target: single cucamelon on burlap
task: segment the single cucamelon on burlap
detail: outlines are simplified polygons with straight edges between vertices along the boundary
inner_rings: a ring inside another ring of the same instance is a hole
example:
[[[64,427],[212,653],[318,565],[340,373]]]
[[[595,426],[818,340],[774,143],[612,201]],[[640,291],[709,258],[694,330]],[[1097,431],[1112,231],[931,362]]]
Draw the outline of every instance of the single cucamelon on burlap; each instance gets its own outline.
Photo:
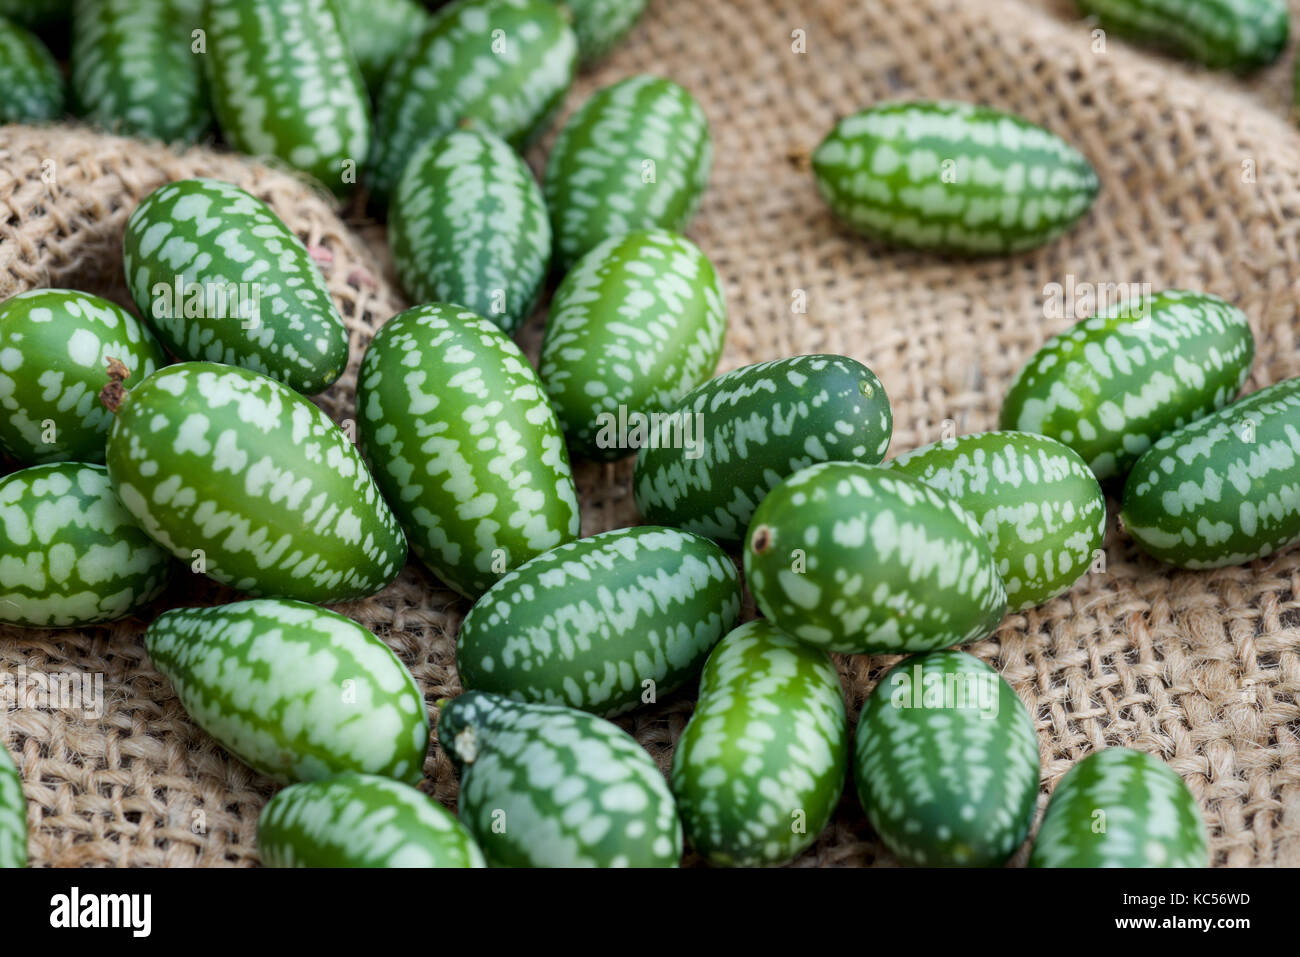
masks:
[[[1286,45],[1289,27],[1289,10],[1286,0],[1118,0],[1075,0],[1078,10],[1103,30],[1116,36],[1217,69],[1230,69],[1243,72],[1268,65],[1279,57]]]
[[[62,114],[65,103],[64,79],[57,63],[39,38],[23,27],[0,16],[0,88],[5,91],[0,103],[0,124],[42,122],[56,119]]]

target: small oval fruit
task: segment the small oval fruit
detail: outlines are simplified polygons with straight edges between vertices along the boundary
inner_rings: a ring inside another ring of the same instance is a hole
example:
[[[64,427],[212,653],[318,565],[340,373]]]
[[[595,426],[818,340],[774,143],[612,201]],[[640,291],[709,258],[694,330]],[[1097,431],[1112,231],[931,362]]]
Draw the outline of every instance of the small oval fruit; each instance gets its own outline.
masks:
[[[18,772],[6,748],[0,743],[0,868],[21,868],[27,864],[27,821],[26,802]]]
[[[528,701],[561,704],[608,716],[621,713],[670,693],[696,673],[717,641],[734,626],[740,610],[740,587],[736,567],[718,545],[690,533],[651,525],[610,531],[563,545],[504,575],[472,608],[462,624],[457,643],[457,666],[462,686]]]
[[[1133,868],[1176,867],[1209,867],[1206,825],[1198,805],[1183,779],[1159,758],[1127,748],[1115,747],[1096,752],[1079,761],[1057,784],[1040,827],[1029,862],[1030,867],[1110,867]]]
[[[378,93],[389,66],[406,45],[432,22],[432,14],[416,0],[334,0],[343,36],[356,59],[366,86],[372,95]]]
[[[871,370],[849,357],[834,355],[802,355],[743,367],[714,378],[688,393],[650,432],[649,440],[638,451],[633,483],[637,507],[646,522],[680,527],[723,543],[741,540],[758,504],[783,478],[818,461],[853,460],[876,464],[884,458],[892,433],[892,413],[884,388]]]
[[[602,59],[630,30],[645,8],[647,0],[562,0],[571,14],[578,45],[580,62],[584,66],[588,66]]]
[[[64,80],[57,63],[48,49],[40,39],[22,26],[0,16],[0,89],[4,89],[4,96],[0,101],[0,124],[19,123],[38,123],[56,119],[63,113],[65,104]]]
[[[533,867],[678,867],[682,849],[681,829],[671,792],[654,761],[628,733],[600,717],[561,706],[525,703],[473,690],[443,705],[438,724],[438,740],[460,769],[459,814],[492,866]]]
[[[385,643],[349,618],[303,602],[262,599],[211,607],[174,609],[157,618],[145,633],[145,645],[154,667],[170,680],[188,715],[221,745],[255,770],[280,781],[311,781],[350,771],[382,775],[416,785],[421,779],[430,726],[421,691],[407,669]]]
[[[1216,0],[1076,0],[1079,11],[1108,33],[1194,61],[1210,68],[1245,72],[1273,63],[1286,46],[1289,28],[1289,10],[1286,0],[1235,0],[1226,4]]]

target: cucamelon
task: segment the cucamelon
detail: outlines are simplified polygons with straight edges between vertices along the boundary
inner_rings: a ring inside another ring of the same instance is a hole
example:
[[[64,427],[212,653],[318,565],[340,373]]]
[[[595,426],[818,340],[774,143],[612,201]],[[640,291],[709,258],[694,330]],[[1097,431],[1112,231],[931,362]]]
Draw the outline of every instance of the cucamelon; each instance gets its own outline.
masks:
[[[1289,8],[1285,0],[1115,0],[1075,0],[1082,15],[1095,18],[1101,28],[1118,36],[1192,60],[1213,69],[1228,69],[1243,72],[1270,64],[1278,58],[1286,45],[1289,28]]]
[[[0,17],[0,88],[5,91],[0,103],[0,124],[17,123],[35,123],[57,119],[64,112],[65,98],[64,80],[56,61],[41,40],[23,26]]]
[[[4,746],[0,743],[0,869],[25,867],[27,860],[27,826],[26,803],[21,780],[10,755]]]
[[[585,66],[602,59],[628,32],[645,9],[646,0],[562,0],[572,15],[572,25],[577,37],[580,61]]]
[[[334,0],[343,35],[360,68],[365,84],[372,94],[377,94],[389,66],[403,48],[427,27],[433,17],[418,0]]]

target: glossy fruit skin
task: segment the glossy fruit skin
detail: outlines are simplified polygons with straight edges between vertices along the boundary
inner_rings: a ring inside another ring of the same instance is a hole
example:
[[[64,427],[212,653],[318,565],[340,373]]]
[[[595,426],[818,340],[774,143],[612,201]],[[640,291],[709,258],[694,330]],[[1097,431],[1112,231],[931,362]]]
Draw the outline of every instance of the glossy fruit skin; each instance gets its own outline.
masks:
[[[158,596],[166,585],[171,568],[169,558],[136,525],[114,495],[104,466],[79,463],[57,463],[27,468],[0,478],[0,623],[42,628],[92,625],[116,620],[135,612]]]
[[[390,206],[388,239],[402,288],[413,303],[453,302],[496,322],[508,335],[515,332],[536,306],[547,275],[551,243],[551,229],[541,189],[527,165],[507,143],[489,132],[466,129],[431,138],[416,150],[399,181]]]
[[[987,541],[974,518],[949,497],[917,480],[882,467],[855,462],[826,462],[800,470],[776,487],[757,508],[745,540],[744,567],[747,583],[761,612],[782,630],[815,647],[846,653],[873,654],[925,651],[980,640],[997,628],[1007,608],[1006,594]]]
[[[1201,810],[1183,779],[1161,760],[1149,754],[1117,746],[1098,751],[1080,760],[1057,784],[1039,830],[1029,862],[1029,867],[1108,867],[1137,868],[1209,866],[1207,831]]]
[[[127,394],[110,432],[107,450],[108,471],[118,498],[149,536],[196,571],[252,595],[318,602],[341,602],[374,594],[395,579],[406,559],[406,538],[353,445],[322,411],[306,399],[273,380],[241,368],[204,363],[180,363],[161,370]]]
[[[680,527],[720,542],[740,542],[758,504],[783,478],[818,461],[853,460],[877,465],[884,457],[892,434],[892,413],[884,388],[871,369],[848,357],[835,355],[803,355],[746,366],[718,376],[688,393],[671,411],[679,418],[666,420],[638,452],[632,485],[638,509],[646,522]]]
[[[864,705],[856,731],[854,773],[860,801],[874,829],[899,859],[910,865],[991,867],[1003,865],[1026,840],[1034,817],[1040,777],[1038,741],[1031,716],[1012,688],[988,665],[963,651],[933,651],[905,659],[884,675]]]
[[[1299,377],[1281,381],[1163,437],[1136,462],[1124,487],[1122,525],[1144,551],[1156,559],[1182,568],[1201,569],[1244,564],[1300,541],[1300,381]]]
[[[25,867],[27,860],[27,825],[26,802],[18,772],[6,748],[0,743],[0,869]]]
[[[668,694],[697,673],[715,643],[734,626],[740,610],[741,591],[736,569],[724,551],[706,539],[673,529],[641,525],[607,532],[565,544],[504,575],[472,608],[462,624],[457,643],[457,667],[463,687],[535,702],[560,704],[607,716],[616,715]]]
[[[453,868],[486,867],[485,860],[468,831],[457,818],[425,794],[408,785],[377,775],[346,773],[325,779],[291,785],[277,793],[262,811],[258,823],[258,854],[265,867],[415,868]]]
[[[65,100],[64,80],[57,63],[42,41],[22,26],[0,16],[0,87],[5,91],[0,103],[0,124],[17,123],[38,123],[56,119],[64,112]]]
[[[519,347],[487,319],[454,306],[431,304],[409,309],[385,323],[368,347],[358,378],[358,436],[380,488],[401,522],[418,557],[448,585],[475,599],[509,570],[580,535],[578,497],[562,435],[538,377]]]
[[[459,814],[493,867],[677,867],[682,853],[681,827],[669,787],[654,761],[629,734],[606,720],[584,712],[560,706],[521,702],[472,690],[443,705],[437,726],[440,745],[457,764],[460,775]]]
[[[1109,34],[1162,50],[1211,68],[1245,72],[1273,63],[1286,46],[1289,28],[1289,11],[1286,0],[1114,0],[1075,0],[1081,15],[1095,18],[1095,23]]]
[[[121,361],[131,373],[123,387],[132,387],[167,363],[167,357],[152,333],[131,314],[108,300],[87,293],[58,289],[37,289],[0,301],[0,450],[25,466],[59,461],[102,462],[112,416],[99,400],[99,392],[109,380],[106,363],[111,358]]]
[[[372,94],[377,94],[390,64],[408,43],[425,29],[432,20],[432,14],[416,0],[333,0],[343,36],[356,59],[366,86]]]
[[[266,204],[232,184],[210,179],[189,179],[165,184],[146,197],[128,219],[123,241],[124,271],[135,304],[167,348],[182,359],[237,365],[272,377],[305,394],[317,394],[334,382],[345,368],[348,356],[348,334],[320,271],[303,244]]]
[[[572,15],[572,25],[577,37],[580,63],[583,67],[593,64],[605,57],[629,32],[646,7],[646,0],[562,0]]]
[[[1009,609],[1018,610],[1040,605],[1070,588],[1091,566],[1104,539],[1107,516],[1105,496],[1089,467],[1075,451],[1048,437],[1024,432],[992,431],[943,440],[900,455],[888,463],[888,468],[916,478],[951,497],[975,518],[987,538],[1008,595]]]
[[[548,158],[543,184],[555,238],[555,267],[562,272],[568,271],[579,258],[609,238],[637,230],[660,229],[681,233],[692,219],[709,179],[714,153],[707,118],[697,101],[680,84],[642,73],[596,91],[565,124]]]
[[[623,434],[621,423],[643,420],[672,408],[692,389],[709,379],[722,353],[727,321],[723,289],[711,262],[693,243],[681,236],[660,230],[647,230],[608,239],[583,256],[561,282],[552,299],[538,369],[574,454],[595,461],[613,461],[637,451],[629,435]]]
[[[843,694],[836,668],[827,653],[798,642],[760,618],[732,630],[713,650],[701,676],[699,702],[675,749],[671,781],[687,840],[711,865],[746,867],[780,865],[796,857],[816,840],[839,802],[845,781],[847,731]]]
[[[421,691],[408,670],[383,642],[349,618],[303,602],[259,599],[212,607],[175,609],[160,616],[145,633],[145,645],[154,667],[170,680],[189,717],[229,751],[257,771],[279,781],[311,781],[350,771],[382,775],[414,785],[421,780],[430,729]]]
[[[974,255],[1018,252],[1043,245],[1066,231],[1089,209],[1099,190],[1098,177],[1087,159],[1058,136],[1019,117],[983,106],[947,101],[900,101],[884,103],[840,120],[813,153],[812,166],[818,191],[838,218],[863,235],[891,244],[943,252]]]

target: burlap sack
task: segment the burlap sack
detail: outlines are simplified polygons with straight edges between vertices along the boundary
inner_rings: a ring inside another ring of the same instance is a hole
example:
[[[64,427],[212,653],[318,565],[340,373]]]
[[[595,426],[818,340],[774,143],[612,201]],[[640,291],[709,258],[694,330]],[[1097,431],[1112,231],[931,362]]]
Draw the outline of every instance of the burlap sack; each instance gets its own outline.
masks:
[[[713,182],[691,231],[725,280],[731,322],[723,368],[804,351],[844,352],[876,370],[894,402],[896,452],[938,438],[946,419],[961,433],[991,428],[1010,377],[1042,340],[1071,320],[1045,316],[1043,286],[1052,282],[1145,282],[1210,290],[1239,304],[1249,316],[1260,347],[1250,389],[1299,373],[1295,284],[1300,275],[1300,138],[1287,120],[1291,59],[1249,80],[1207,74],[1109,42],[1102,54],[1066,0],[902,0],[712,3],[658,0],[624,45],[569,95],[567,112],[598,87],[638,70],[670,75],[694,91],[711,119],[717,150]],[[1206,812],[1216,864],[1300,864],[1300,547],[1242,568],[1180,573],[1145,559],[1112,527],[1105,566],[1043,608],[1009,616],[995,637],[971,649],[997,667],[1028,704],[1040,734],[1045,796],[1074,760],[1102,746],[1128,745],[1161,755],[1185,778]],[[0,668],[104,674],[103,717],[66,709],[0,710],[0,738],[19,762],[29,803],[31,860],[42,865],[211,865],[256,863],[256,815],[272,789],[190,723],[164,680],[149,667],[140,638],[145,619],[82,632],[0,629]],[[797,161],[842,113],[898,96],[945,96],[988,102],[1060,131],[1091,158],[1103,179],[1102,197],[1080,226],[1050,248],[1014,258],[959,262],[869,245],[835,225]],[[321,403],[338,420],[351,415],[355,365],[372,331],[403,305],[392,281],[381,229],[361,219],[342,223],[320,195],[265,165],[197,149],[181,154],[81,130],[0,130],[0,297],[41,285],[83,287],[127,302],[119,270],[124,219],[142,196],[168,178],[205,174],[231,180],[264,198],[322,256],[329,284],[352,332],[353,367]],[[411,668],[430,701],[458,692],[452,642],[467,605],[412,565],[384,594],[339,608],[386,639]],[[636,522],[628,463],[578,468],[585,534]],[[889,864],[851,795],[801,866]],[[689,690],[623,721],[665,767],[691,709]],[[890,658],[841,660],[851,716]],[[428,791],[447,804],[456,798],[452,767],[435,746],[426,765]],[[232,597],[186,578],[158,607]],[[538,316],[521,336],[534,355],[542,326]],[[806,315],[791,311],[801,292],[807,296]],[[539,166],[549,140],[529,158]]]

